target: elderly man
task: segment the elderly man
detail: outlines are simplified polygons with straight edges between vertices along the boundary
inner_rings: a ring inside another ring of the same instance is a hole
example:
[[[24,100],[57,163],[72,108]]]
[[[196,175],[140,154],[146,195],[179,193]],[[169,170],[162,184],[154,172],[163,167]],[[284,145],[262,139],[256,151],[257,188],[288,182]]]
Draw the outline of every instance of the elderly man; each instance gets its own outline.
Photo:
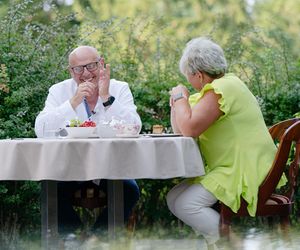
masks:
[[[115,117],[128,123],[133,123],[141,125],[141,121],[134,104],[133,97],[127,83],[115,80],[110,78],[110,66],[104,64],[104,60],[100,56],[95,48],[88,46],[80,46],[72,51],[69,56],[69,66],[68,68],[72,78],[53,85],[49,90],[44,109],[40,113],[37,117],[35,123],[35,132],[38,137],[42,137],[44,124],[51,121],[52,129],[57,129],[63,127],[66,121],[76,118],[82,121],[89,119],[96,122],[100,120],[110,120]],[[71,199],[74,192],[85,185],[92,185],[106,193],[107,189],[106,184],[106,180],[101,180],[100,183],[96,181],[90,182],[77,182],[75,181],[58,183],[58,220],[59,232],[69,232],[74,230],[81,225],[80,219],[74,210],[71,204]],[[125,220],[128,218],[132,209],[139,197],[139,188],[134,180],[124,180],[124,214]],[[95,225],[98,226],[107,224],[107,212],[105,209],[98,219]]]

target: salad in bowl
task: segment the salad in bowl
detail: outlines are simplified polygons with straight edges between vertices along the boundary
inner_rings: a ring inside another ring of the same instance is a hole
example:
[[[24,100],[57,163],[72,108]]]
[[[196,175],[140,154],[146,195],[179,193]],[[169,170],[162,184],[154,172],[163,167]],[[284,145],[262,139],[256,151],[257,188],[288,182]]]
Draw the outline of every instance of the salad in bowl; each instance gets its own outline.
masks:
[[[93,121],[87,121],[81,122],[81,121],[77,119],[73,119],[69,121],[65,128],[68,134],[67,136],[71,138],[83,138],[94,137],[96,134],[96,123]]]

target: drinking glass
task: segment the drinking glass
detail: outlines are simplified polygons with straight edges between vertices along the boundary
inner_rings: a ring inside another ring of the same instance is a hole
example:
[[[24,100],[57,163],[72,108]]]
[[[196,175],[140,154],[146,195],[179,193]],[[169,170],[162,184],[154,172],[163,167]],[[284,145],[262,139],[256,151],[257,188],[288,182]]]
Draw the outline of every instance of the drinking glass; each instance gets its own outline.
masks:
[[[43,138],[58,138],[59,136],[59,130],[56,126],[55,122],[53,121],[45,121],[43,124]]]

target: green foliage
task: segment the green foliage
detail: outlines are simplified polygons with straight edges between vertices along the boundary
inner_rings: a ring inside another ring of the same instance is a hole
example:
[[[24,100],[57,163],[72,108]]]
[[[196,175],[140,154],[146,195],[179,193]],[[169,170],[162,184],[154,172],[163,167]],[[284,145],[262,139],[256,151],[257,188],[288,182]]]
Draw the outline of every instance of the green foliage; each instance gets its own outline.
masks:
[[[8,181],[0,183],[0,198],[1,196],[0,209],[1,213],[0,214],[0,242],[1,247],[9,246],[9,245],[14,243],[6,239],[7,237],[13,239],[20,236],[19,235],[20,232],[25,233],[29,233],[32,235],[39,232],[38,231],[40,223],[40,208],[39,204],[40,190],[40,186],[38,182],[28,182],[30,181],[23,182]]]
[[[165,200],[167,192],[179,181],[175,179],[173,180],[157,180],[153,181],[149,180],[137,180],[141,190],[141,197],[137,207],[138,212],[137,214],[139,223],[142,225],[146,225],[150,227],[156,224],[156,223],[165,226],[170,223],[171,220],[175,221],[175,218],[171,214],[167,207],[166,200]]]
[[[272,30],[266,31],[250,26],[244,26],[242,32],[238,31],[232,34],[225,46],[225,52],[230,64],[230,71],[232,71],[242,78],[257,98],[260,104],[266,123],[266,124],[271,125],[283,120],[293,117],[294,114],[300,110],[300,76],[299,78],[300,68],[297,59],[290,48],[294,47],[294,40],[281,30]]]
[[[74,19],[74,15],[62,16],[54,7],[52,13],[47,13],[51,22],[44,24],[38,21],[37,16],[42,8],[42,4],[37,4],[32,1],[23,1],[19,4],[11,5],[6,16],[1,20],[0,27],[0,37],[1,43],[0,47],[1,63],[0,77],[1,81],[0,94],[0,138],[15,137],[34,137],[33,128],[34,120],[37,114],[42,108],[48,88],[55,82],[67,76],[67,72],[63,68],[65,65],[65,58],[68,52],[74,43],[77,32],[76,26],[69,28],[68,24]]]
[[[97,39],[93,38],[94,46],[98,48],[100,52],[111,66],[111,77],[120,80],[128,82],[133,94],[138,110],[143,122],[142,132],[149,132],[153,124],[161,124],[166,127],[170,127],[169,118],[169,91],[172,87],[185,82],[184,78],[180,74],[178,68],[178,63],[181,52],[178,48],[183,46],[180,41],[171,40],[159,33],[162,32],[165,25],[163,20],[147,17],[138,17],[135,19],[117,19],[113,18],[108,21],[99,23],[94,21],[85,24],[84,29],[97,34]],[[120,36],[120,31],[128,33],[128,36],[124,42],[124,37]]]
[[[55,82],[66,77],[68,73],[64,70],[65,58],[69,50],[73,47],[77,33],[76,25],[70,29],[69,24],[73,20],[73,15],[62,16],[54,7],[52,11],[47,13],[50,21],[47,25],[39,21],[38,14],[41,13],[43,6],[41,2],[38,4],[33,1],[27,0],[19,3],[11,4],[6,15],[0,20],[0,134],[0,138],[19,137],[34,137],[34,121],[37,114],[42,108],[49,87]],[[39,204],[40,186],[38,182],[0,182],[0,209],[1,213],[0,220],[0,231],[5,232],[10,235],[16,234],[19,230],[23,232],[39,227],[40,219],[40,208]]]

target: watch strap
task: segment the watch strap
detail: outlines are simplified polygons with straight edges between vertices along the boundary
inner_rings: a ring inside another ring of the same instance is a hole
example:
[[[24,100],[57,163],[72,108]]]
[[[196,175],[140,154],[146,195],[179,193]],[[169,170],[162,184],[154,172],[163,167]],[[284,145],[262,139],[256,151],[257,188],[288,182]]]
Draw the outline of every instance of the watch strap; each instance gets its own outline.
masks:
[[[110,96],[106,102],[103,102],[103,106],[106,107],[112,105],[115,100],[115,97],[114,96]]]
[[[179,93],[178,93],[172,96],[174,102],[175,102],[183,98],[186,99],[187,99],[185,95],[181,92]]]

